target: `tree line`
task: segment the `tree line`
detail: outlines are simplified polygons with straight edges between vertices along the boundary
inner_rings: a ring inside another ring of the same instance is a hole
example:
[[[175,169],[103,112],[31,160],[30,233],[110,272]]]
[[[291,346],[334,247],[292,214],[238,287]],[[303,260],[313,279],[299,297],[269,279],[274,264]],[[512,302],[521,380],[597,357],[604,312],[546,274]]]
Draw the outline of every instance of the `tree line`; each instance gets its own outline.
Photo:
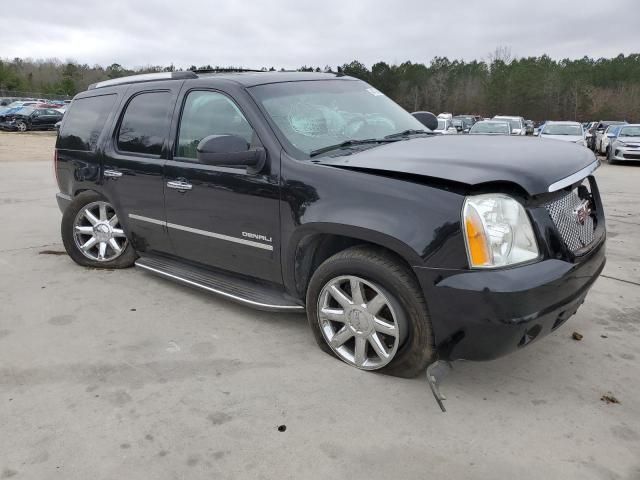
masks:
[[[489,116],[500,114],[521,115],[528,119],[541,120],[571,119],[581,121],[605,119],[625,119],[629,121],[640,121],[640,54],[620,55],[614,58],[591,58],[555,60],[546,55],[538,57],[513,58],[508,48],[498,48],[488,59],[468,61],[434,57],[429,64],[406,62],[397,65],[379,62],[369,67],[358,61],[338,66],[313,67],[301,66],[298,71],[327,71],[339,72],[359,78],[371,84],[410,111],[429,110],[437,113],[445,111],[460,114],[468,113]],[[151,66],[129,69],[115,63],[106,67],[56,59],[38,60],[16,58],[12,60],[0,60],[0,91],[4,96],[14,92],[39,92],[43,94],[71,96],[95,82],[133,74],[180,70],[174,66]],[[221,68],[208,65],[198,66],[192,65],[187,70]],[[276,70],[273,66],[261,70]]]

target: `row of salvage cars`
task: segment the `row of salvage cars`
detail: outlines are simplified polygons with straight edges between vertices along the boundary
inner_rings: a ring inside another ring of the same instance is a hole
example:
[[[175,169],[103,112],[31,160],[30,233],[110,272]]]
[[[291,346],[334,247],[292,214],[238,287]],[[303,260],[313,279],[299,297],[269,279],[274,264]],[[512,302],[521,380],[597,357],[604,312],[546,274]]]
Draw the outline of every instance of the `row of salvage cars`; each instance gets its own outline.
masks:
[[[33,130],[50,130],[55,129],[62,120],[68,104],[46,103],[35,101],[16,101],[0,109],[0,130],[23,132]]]

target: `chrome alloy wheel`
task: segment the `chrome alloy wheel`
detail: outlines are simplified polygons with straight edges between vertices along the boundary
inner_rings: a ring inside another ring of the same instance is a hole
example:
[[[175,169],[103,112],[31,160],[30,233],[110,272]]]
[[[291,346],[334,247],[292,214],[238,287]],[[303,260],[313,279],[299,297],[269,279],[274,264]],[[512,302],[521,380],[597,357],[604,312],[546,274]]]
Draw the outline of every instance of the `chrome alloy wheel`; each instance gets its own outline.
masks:
[[[379,286],[356,276],[340,276],[329,281],[320,292],[318,303],[318,319],[322,333],[329,346],[343,361],[363,370],[374,370],[384,367],[394,358],[400,343],[406,333],[406,325],[401,323],[389,299]]]
[[[17,125],[17,127],[18,131],[23,132],[27,131],[27,126],[25,122],[19,122]]]
[[[96,201],[88,204],[81,209],[76,216],[73,227],[75,244],[83,255],[91,260],[102,262],[114,260],[123,253],[127,245],[127,239],[113,208],[109,203],[102,201]]]

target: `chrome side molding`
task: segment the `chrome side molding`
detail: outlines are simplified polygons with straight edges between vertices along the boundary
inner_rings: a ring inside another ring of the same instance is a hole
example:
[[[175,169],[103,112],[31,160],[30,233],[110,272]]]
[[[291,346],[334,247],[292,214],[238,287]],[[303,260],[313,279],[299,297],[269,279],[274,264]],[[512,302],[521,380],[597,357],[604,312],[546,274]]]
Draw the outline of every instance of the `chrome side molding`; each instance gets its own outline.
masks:
[[[586,167],[571,175],[552,184],[548,188],[548,192],[554,192],[562,189],[573,184],[578,181],[583,179],[592,174],[601,164],[599,160],[597,160]]]

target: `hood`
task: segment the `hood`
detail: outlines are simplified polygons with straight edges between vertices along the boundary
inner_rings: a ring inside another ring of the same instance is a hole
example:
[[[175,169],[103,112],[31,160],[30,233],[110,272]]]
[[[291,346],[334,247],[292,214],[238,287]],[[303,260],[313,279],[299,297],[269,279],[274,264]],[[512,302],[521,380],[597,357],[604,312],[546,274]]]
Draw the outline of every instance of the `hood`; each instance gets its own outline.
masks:
[[[545,139],[551,139],[564,141],[569,142],[575,142],[585,139],[580,135],[557,135],[543,134],[539,137]]]
[[[624,137],[620,136],[616,138],[618,139],[617,140],[626,144],[640,144],[640,138],[639,136],[629,137]]]
[[[431,137],[421,137],[387,144],[345,156],[318,158],[316,163],[338,167],[404,173],[458,182],[472,186],[490,182],[507,182],[517,184],[531,195],[547,192],[550,185],[569,176],[594,163],[596,159],[594,153],[582,146],[565,142],[542,142],[535,138],[528,137],[467,135],[439,135]]]

